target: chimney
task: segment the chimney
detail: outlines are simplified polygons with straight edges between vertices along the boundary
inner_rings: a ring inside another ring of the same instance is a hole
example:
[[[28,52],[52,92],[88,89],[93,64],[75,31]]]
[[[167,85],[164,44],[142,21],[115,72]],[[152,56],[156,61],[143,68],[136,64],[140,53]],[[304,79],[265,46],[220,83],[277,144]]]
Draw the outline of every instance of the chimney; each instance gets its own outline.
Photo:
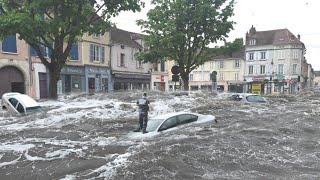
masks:
[[[252,26],[249,31],[249,35],[250,34],[252,35],[256,33],[256,30],[254,26],[252,24]]]
[[[299,33],[297,36],[297,37],[299,41],[301,37]]]

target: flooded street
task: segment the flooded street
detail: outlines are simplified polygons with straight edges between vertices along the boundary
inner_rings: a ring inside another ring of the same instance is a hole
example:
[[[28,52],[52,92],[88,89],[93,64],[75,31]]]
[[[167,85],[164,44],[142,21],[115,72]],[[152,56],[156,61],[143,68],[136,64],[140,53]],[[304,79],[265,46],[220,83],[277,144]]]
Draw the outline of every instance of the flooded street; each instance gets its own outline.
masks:
[[[208,93],[193,93],[189,96],[173,94],[155,93],[149,93],[151,104],[150,118],[164,113],[183,111],[214,115],[219,123],[211,122],[183,126],[174,130],[160,133],[155,136],[136,134],[132,136],[132,130],[136,128],[138,114],[133,101],[141,96],[141,92],[131,93],[124,92],[105,95],[100,94],[91,96],[77,95],[61,97],[58,101],[46,101],[40,102],[44,112],[20,117],[14,117],[1,110],[0,115],[0,179],[174,179],[320,179],[320,96],[311,92],[293,96],[273,97],[266,97],[269,103],[246,105],[240,102],[228,100],[225,95],[216,95]]]

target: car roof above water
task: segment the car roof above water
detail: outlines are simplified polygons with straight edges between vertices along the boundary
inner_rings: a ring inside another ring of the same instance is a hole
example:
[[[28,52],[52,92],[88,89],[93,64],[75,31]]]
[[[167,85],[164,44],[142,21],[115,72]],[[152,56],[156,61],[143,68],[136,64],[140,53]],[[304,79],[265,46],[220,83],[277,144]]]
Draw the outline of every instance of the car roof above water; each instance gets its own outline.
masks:
[[[197,116],[199,115],[194,113],[188,112],[174,112],[170,113],[162,115],[152,117],[151,119],[167,119],[171,117],[183,114],[188,114],[197,115]]]
[[[39,106],[37,102],[33,99],[27,95],[18,93],[6,93],[1,97],[4,97],[8,99],[11,98],[15,98],[20,102],[27,108],[28,107],[32,107]]]

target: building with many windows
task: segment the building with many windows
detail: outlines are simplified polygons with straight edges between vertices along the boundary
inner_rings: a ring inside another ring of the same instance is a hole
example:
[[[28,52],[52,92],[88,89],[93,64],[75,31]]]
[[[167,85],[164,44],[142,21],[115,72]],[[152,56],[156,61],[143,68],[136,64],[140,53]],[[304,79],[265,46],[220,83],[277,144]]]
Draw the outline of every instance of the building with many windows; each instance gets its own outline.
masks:
[[[143,35],[115,28],[114,28],[109,31],[110,41],[110,57],[113,85],[113,90],[122,90],[145,89],[150,89],[151,75],[151,68],[152,68],[150,63],[145,63],[138,61],[134,54],[144,50]]]
[[[300,35],[296,36],[291,33],[288,29],[282,29],[266,31],[258,31],[252,26],[248,33],[246,35],[246,46],[245,50],[246,58],[245,79],[247,83],[247,88],[248,92],[265,93],[297,93],[302,87],[302,82],[304,82],[307,77],[303,75],[303,64],[305,52],[305,45],[300,40]]]
[[[223,55],[214,57],[213,60],[205,62],[203,65],[201,65],[196,69],[191,72],[189,76],[189,85],[191,90],[195,90],[202,89],[211,90],[213,83],[210,79],[210,74],[214,71],[218,72],[216,78],[217,84],[217,90],[227,92],[243,92],[244,84],[243,78],[244,76],[244,70],[245,66],[244,53],[242,49],[241,51],[232,53],[231,55]]]

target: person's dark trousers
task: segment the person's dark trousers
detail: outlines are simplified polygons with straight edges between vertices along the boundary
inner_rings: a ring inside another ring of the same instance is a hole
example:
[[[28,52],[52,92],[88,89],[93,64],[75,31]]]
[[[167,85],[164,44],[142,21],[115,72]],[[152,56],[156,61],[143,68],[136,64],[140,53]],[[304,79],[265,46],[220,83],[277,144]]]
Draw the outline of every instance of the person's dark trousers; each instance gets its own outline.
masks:
[[[148,119],[148,112],[140,112],[139,117],[139,125],[141,130],[143,130],[143,132],[146,132],[146,130]]]

